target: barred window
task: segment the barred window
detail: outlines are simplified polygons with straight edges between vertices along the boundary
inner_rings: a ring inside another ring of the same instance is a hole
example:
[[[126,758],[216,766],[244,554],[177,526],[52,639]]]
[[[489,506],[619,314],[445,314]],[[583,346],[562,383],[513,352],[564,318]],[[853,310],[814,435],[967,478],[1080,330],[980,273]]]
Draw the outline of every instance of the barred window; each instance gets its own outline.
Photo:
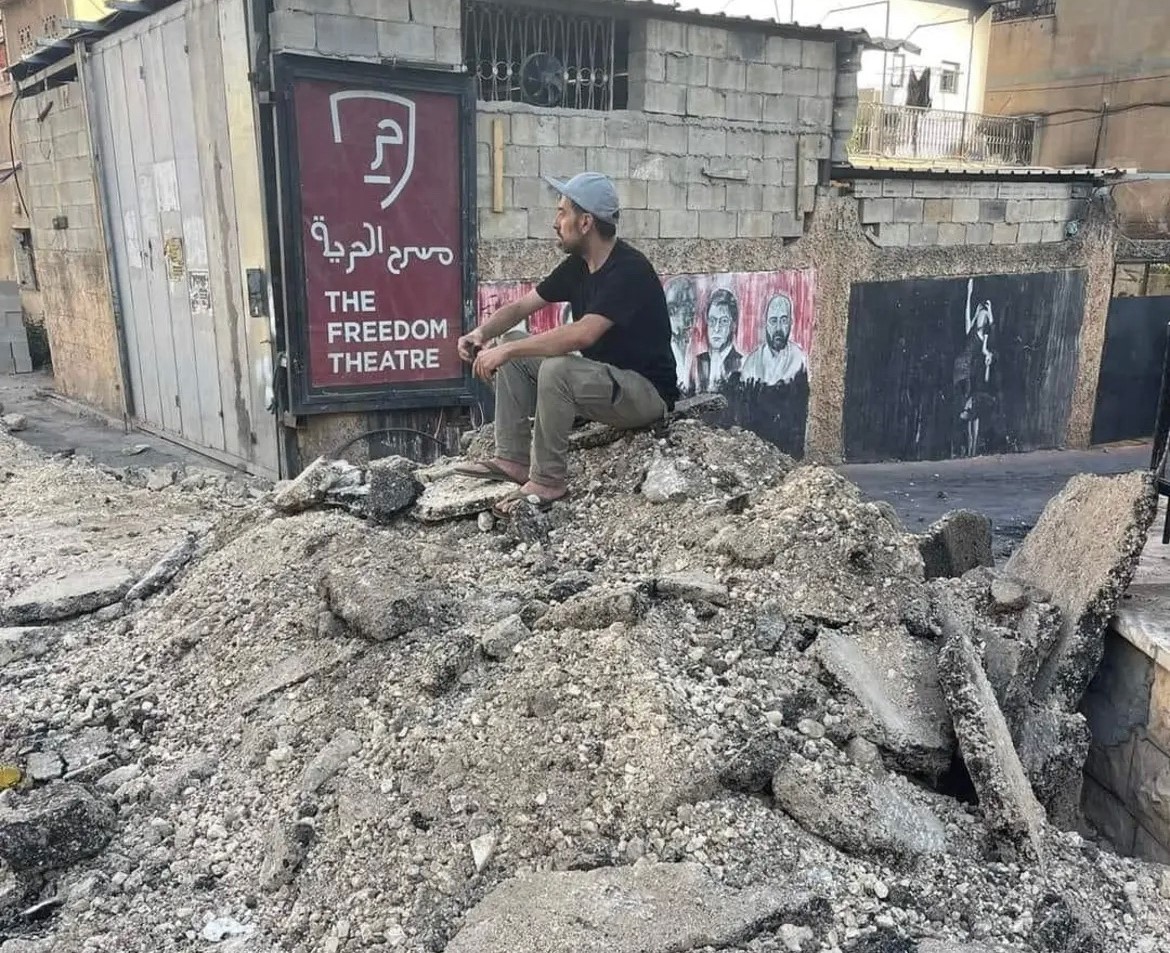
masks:
[[[626,109],[628,100],[629,23],[612,17],[577,15],[546,11],[487,0],[471,0],[465,5],[464,56],[469,70],[477,77],[479,100],[521,102],[537,106],[597,110]]]
[[[993,9],[993,20],[997,22],[1053,16],[1056,12],[1056,0],[1003,0],[996,3]]]
[[[944,61],[941,66],[939,84],[940,92],[947,93],[958,93],[959,81],[960,64],[952,62]]]

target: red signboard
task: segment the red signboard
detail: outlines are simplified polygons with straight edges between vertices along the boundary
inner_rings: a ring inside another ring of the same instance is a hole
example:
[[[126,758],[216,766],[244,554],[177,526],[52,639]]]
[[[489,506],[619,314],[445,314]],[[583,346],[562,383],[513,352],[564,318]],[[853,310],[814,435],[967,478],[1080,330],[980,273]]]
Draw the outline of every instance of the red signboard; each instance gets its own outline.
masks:
[[[462,385],[465,370],[457,355],[456,342],[463,331],[465,256],[463,209],[462,102],[458,93],[298,76],[292,85],[304,297],[303,336],[306,391],[329,394],[395,392],[395,386]]]

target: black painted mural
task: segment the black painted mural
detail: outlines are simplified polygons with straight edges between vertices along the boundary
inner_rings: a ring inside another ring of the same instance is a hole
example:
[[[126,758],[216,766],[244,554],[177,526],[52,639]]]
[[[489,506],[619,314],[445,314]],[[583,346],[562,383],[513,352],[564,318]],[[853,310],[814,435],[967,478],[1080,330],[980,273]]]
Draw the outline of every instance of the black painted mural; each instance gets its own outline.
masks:
[[[1148,437],[1153,434],[1161,384],[1162,366],[1166,347],[1167,325],[1170,321],[1170,296],[1115,298],[1111,303],[1107,321],[1091,438],[1095,444]]]
[[[843,448],[847,461],[930,460],[1057,447],[1063,443],[1073,395],[1085,294],[1084,272],[1071,270],[1057,273],[864,283],[852,287],[847,347]]]

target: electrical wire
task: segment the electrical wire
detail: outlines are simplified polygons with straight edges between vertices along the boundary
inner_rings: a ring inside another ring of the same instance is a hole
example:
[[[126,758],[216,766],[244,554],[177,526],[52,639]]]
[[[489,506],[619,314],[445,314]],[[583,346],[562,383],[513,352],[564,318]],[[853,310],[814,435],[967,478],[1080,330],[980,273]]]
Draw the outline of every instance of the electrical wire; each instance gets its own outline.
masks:
[[[1139,77],[1107,78],[1079,83],[1056,83],[1037,85],[1011,85],[988,87],[986,93],[1041,91],[1046,90],[1058,90],[1087,88],[1153,81],[1163,79],[1170,79],[1170,72]]]
[[[447,448],[445,443],[429,433],[412,428],[396,427],[380,428],[362,433],[344,442],[325,455],[327,459],[337,459],[339,455],[358,442],[376,435],[394,433],[400,433],[423,437],[439,446],[444,452]]]
[[[14,141],[14,118],[17,105],[24,94],[20,88],[16,87],[13,97],[8,123],[8,143],[11,160],[15,167],[16,159]],[[23,216],[28,219],[29,213],[27,204],[25,200],[20,180],[19,170],[14,169],[13,177]]]
[[[1076,109],[1062,110],[1047,114],[1040,114],[1046,117],[1064,115],[1075,113],[1084,113],[1088,114],[1079,118],[1045,123],[1043,128],[1048,129],[1080,123],[1099,121],[1103,112],[1099,109],[1082,108]],[[1170,107],[1170,101],[1161,100],[1155,102],[1131,104],[1125,106],[1107,109],[1103,114],[1107,118],[1111,116],[1148,108],[1165,108]]]

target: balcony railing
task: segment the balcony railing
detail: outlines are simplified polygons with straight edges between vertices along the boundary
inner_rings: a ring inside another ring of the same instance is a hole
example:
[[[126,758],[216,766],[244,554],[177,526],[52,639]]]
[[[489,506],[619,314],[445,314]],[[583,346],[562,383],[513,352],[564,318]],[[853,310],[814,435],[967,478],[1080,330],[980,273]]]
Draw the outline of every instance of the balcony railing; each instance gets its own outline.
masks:
[[[851,159],[878,160],[894,165],[938,164],[988,166],[1027,166],[1032,164],[1036,122],[1028,118],[991,116],[981,114],[862,102],[858,108],[857,119],[848,149]]]

